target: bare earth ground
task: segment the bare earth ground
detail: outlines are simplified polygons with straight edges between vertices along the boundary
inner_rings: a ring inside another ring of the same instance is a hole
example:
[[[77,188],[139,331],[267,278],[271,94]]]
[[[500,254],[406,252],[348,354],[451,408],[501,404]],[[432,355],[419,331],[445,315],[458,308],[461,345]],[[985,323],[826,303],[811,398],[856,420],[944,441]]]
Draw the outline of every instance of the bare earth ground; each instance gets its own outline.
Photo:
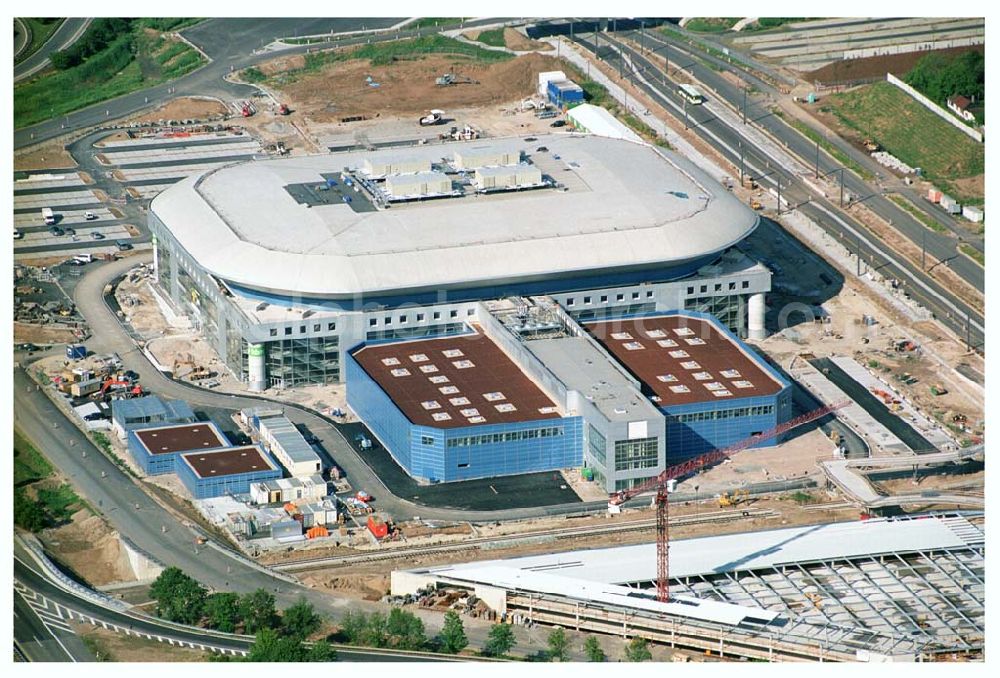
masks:
[[[184,120],[188,119],[201,120],[217,119],[225,116],[229,112],[226,105],[216,99],[197,97],[183,97],[181,98],[173,99],[148,112],[126,119],[126,122],[132,122],[155,123],[167,120]]]
[[[133,636],[127,636],[99,627],[88,624],[73,622],[77,632],[95,655],[99,654],[98,661],[129,662],[205,662],[209,653],[199,650],[181,647]]]
[[[429,108],[453,109],[496,105],[530,95],[535,91],[537,72],[559,68],[561,62],[551,57],[534,54],[529,54],[504,62],[489,64],[478,64],[458,56],[430,55],[423,58],[395,62],[384,66],[372,66],[367,60],[354,60],[328,65],[316,74],[307,75],[293,83],[282,87],[281,95],[294,109],[307,112],[313,122],[331,122],[347,116],[363,115],[367,117],[422,114]],[[453,73],[474,79],[480,84],[460,84],[444,87],[435,85],[435,78],[445,73]],[[370,87],[366,81],[368,76],[381,85],[376,88]]]
[[[64,147],[65,140],[54,140],[41,144],[37,144],[18,151],[14,155],[14,170],[32,170],[54,168],[66,168],[75,167],[76,163]]]
[[[39,344],[60,343],[69,343],[77,340],[72,330],[56,328],[14,321],[14,343],[22,343],[26,342]],[[65,259],[60,257],[59,262]]]
[[[136,580],[127,556],[116,533],[101,518],[84,509],[74,514],[71,522],[59,527],[45,530],[39,535],[46,547],[90,584],[96,586]]]
[[[515,51],[529,51],[533,50],[550,51],[554,49],[551,44],[530,39],[525,35],[513,28],[508,27],[504,29],[504,38],[507,47]]]
[[[831,83],[854,81],[871,78],[884,79],[886,71],[901,77],[915,66],[918,61],[928,54],[933,54],[951,58],[968,51],[984,51],[984,46],[972,46],[930,51],[922,51],[833,62],[813,71],[801,74],[802,79],[808,82]]]

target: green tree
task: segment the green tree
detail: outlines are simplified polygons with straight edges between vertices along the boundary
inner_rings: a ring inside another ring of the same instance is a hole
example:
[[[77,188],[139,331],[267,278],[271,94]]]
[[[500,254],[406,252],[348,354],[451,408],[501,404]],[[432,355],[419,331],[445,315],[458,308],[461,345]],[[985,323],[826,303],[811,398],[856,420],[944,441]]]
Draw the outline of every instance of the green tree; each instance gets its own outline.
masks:
[[[397,649],[408,650],[417,650],[422,648],[426,643],[425,629],[422,620],[413,613],[401,608],[394,608],[390,611],[386,624],[386,629],[389,645]]]
[[[150,590],[150,595],[157,602],[156,609],[159,616],[170,621],[191,624],[197,623],[201,619],[207,591],[193,579],[176,567],[167,567],[157,578],[153,583]]]
[[[483,649],[483,653],[488,656],[497,657],[507,654],[515,644],[514,632],[509,624],[499,623],[491,627],[486,643]]]
[[[246,632],[255,634],[260,630],[273,628],[277,625],[278,618],[275,606],[275,598],[271,593],[262,588],[245,595],[240,599],[239,610]]]
[[[388,639],[387,618],[385,614],[378,612],[373,612],[367,617],[359,639],[359,644],[379,648],[388,646]]]
[[[307,638],[319,629],[323,619],[315,611],[311,603],[300,597],[298,601],[283,612],[281,622],[284,634],[302,640]]]
[[[557,627],[549,633],[547,640],[549,661],[555,661],[564,662],[568,660],[568,648],[569,642],[562,627]]]
[[[31,532],[38,532],[46,528],[49,522],[46,513],[40,504],[29,497],[23,488],[16,488],[14,492],[14,521],[16,525]]]
[[[639,637],[634,637],[625,649],[625,660],[631,662],[639,662],[650,661],[652,658],[646,639]]]
[[[282,637],[275,630],[266,628],[259,631],[256,635],[255,640],[245,661],[254,662],[327,662],[336,660],[336,653],[327,641],[317,642],[310,647],[304,644],[300,639],[293,637]]]
[[[240,600],[239,594],[232,592],[221,592],[211,594],[206,597],[203,612],[206,619],[206,625],[210,628],[229,633],[233,633],[240,622],[240,612],[239,608]]]
[[[348,643],[357,644],[361,644],[367,625],[367,616],[362,612],[350,610],[346,613],[340,622],[340,633]]]
[[[606,655],[599,642],[595,636],[588,636],[584,645],[584,651],[589,662],[604,662],[606,659]]]
[[[456,654],[462,651],[468,644],[468,640],[464,630],[464,625],[458,614],[453,609],[445,613],[443,629],[440,634],[441,647],[443,652],[450,654]]]

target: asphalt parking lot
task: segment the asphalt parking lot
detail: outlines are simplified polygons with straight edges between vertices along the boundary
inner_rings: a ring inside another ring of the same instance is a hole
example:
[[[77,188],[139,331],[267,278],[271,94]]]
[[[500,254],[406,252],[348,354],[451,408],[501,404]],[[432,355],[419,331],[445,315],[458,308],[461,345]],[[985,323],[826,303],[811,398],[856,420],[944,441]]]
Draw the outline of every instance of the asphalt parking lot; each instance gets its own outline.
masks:
[[[372,439],[371,433],[361,424],[345,424],[337,426],[348,441],[395,496],[432,507],[484,511],[535,507],[582,502],[581,498],[573,491],[558,472],[547,472],[427,485],[420,485],[406,473],[377,441],[372,449],[362,450],[356,436],[361,433]],[[377,488],[354,488],[370,492],[378,501]]]

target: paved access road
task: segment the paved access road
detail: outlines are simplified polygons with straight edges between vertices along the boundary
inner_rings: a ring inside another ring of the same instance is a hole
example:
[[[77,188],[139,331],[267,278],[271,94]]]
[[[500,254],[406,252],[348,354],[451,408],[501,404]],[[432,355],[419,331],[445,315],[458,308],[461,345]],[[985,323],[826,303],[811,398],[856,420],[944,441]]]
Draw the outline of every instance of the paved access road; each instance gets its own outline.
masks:
[[[689,106],[686,115],[690,129],[739,168],[741,158],[739,148],[743,149],[748,174],[753,174],[761,184],[775,186],[780,178],[784,198],[852,251],[859,249],[866,263],[884,275],[902,280],[909,295],[936,314],[939,320],[961,336],[966,335],[966,317],[970,319],[970,337],[973,345],[982,349],[984,342],[983,315],[962,301],[948,288],[921,271],[907,260],[897,255],[847,212],[837,208],[834,202],[819,197],[806,190],[799,178],[777,168],[766,150],[759,147],[742,133],[741,125],[731,127],[698,106]],[[624,45],[613,36],[602,34],[600,38],[600,57],[613,68],[635,77],[628,64],[621,65],[621,51],[642,75],[636,85],[683,123],[685,119],[683,103],[676,91],[677,83],[669,80],[664,84],[662,68],[656,66],[637,50]],[[591,52],[595,49],[595,35],[576,35],[576,41]]]
[[[223,79],[228,73],[277,56],[274,52],[253,53],[276,38],[298,34],[339,32],[388,27],[400,22],[401,18],[281,19],[253,19],[220,18],[207,20],[180,32],[203,51],[211,59],[208,64],[175,80],[147,89],[128,94],[78,110],[65,116],[20,129],[14,132],[14,147],[18,148],[66,134],[67,130],[87,128],[129,115],[172,98],[193,95],[210,96],[228,100],[248,97],[257,91],[250,86],[231,83]],[[284,50],[280,54],[297,54],[314,48],[299,46]],[[342,40],[339,44],[353,44],[367,41],[367,36]]]
[[[39,72],[49,64],[49,57],[53,52],[65,49],[82,36],[93,19],[81,18],[66,18],[62,24],[38,50],[22,62],[14,66],[14,79],[15,83]]]
[[[734,72],[768,97],[747,96],[748,118],[781,142],[793,153],[812,167],[816,166],[816,145],[791,126],[781,117],[769,114],[764,105],[785,96],[768,83],[712,55],[698,50],[674,37],[655,31],[640,33],[631,31],[623,33],[624,37],[640,42],[660,55],[667,54],[675,65],[683,65],[687,71],[738,110],[744,107],[744,89],[728,80],[721,73],[705,63]],[[844,173],[844,188],[853,195],[865,199],[866,206],[891,224],[917,246],[926,243],[929,261],[950,260],[949,265],[961,277],[982,293],[984,287],[984,269],[973,261],[956,253],[956,233],[940,233],[930,230],[910,214],[882,194],[882,184],[869,184],[849,171]],[[910,195],[915,192],[897,180],[891,181],[892,173],[838,137],[827,139],[840,150],[873,173],[886,178],[886,186],[892,181],[894,191]],[[938,210],[927,213],[956,230],[963,240],[982,250],[983,239],[956,225],[955,221]],[[834,171],[842,165],[823,150],[817,159],[820,175]],[[913,207],[920,210],[922,201],[918,201]]]
[[[48,604],[27,591],[27,597],[15,588],[13,611],[13,633],[15,649],[29,662],[64,662],[93,661],[92,656],[77,636],[73,634],[58,616],[47,612]]]

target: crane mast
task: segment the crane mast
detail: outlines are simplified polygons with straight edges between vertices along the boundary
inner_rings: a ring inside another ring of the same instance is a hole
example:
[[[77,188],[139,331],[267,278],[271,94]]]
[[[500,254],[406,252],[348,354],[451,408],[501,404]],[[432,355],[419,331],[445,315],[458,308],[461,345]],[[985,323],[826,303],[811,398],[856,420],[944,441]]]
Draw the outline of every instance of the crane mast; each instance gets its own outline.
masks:
[[[657,600],[661,602],[669,602],[669,555],[668,500],[667,481],[687,475],[726,458],[758,443],[781,435],[797,427],[817,420],[848,405],[850,401],[844,401],[831,405],[822,407],[792,419],[760,434],[756,434],[727,447],[708,452],[676,465],[668,467],[658,475],[633,488],[622,490],[612,495],[608,506],[618,506],[640,494],[655,490],[657,551],[657,578],[656,582]]]

